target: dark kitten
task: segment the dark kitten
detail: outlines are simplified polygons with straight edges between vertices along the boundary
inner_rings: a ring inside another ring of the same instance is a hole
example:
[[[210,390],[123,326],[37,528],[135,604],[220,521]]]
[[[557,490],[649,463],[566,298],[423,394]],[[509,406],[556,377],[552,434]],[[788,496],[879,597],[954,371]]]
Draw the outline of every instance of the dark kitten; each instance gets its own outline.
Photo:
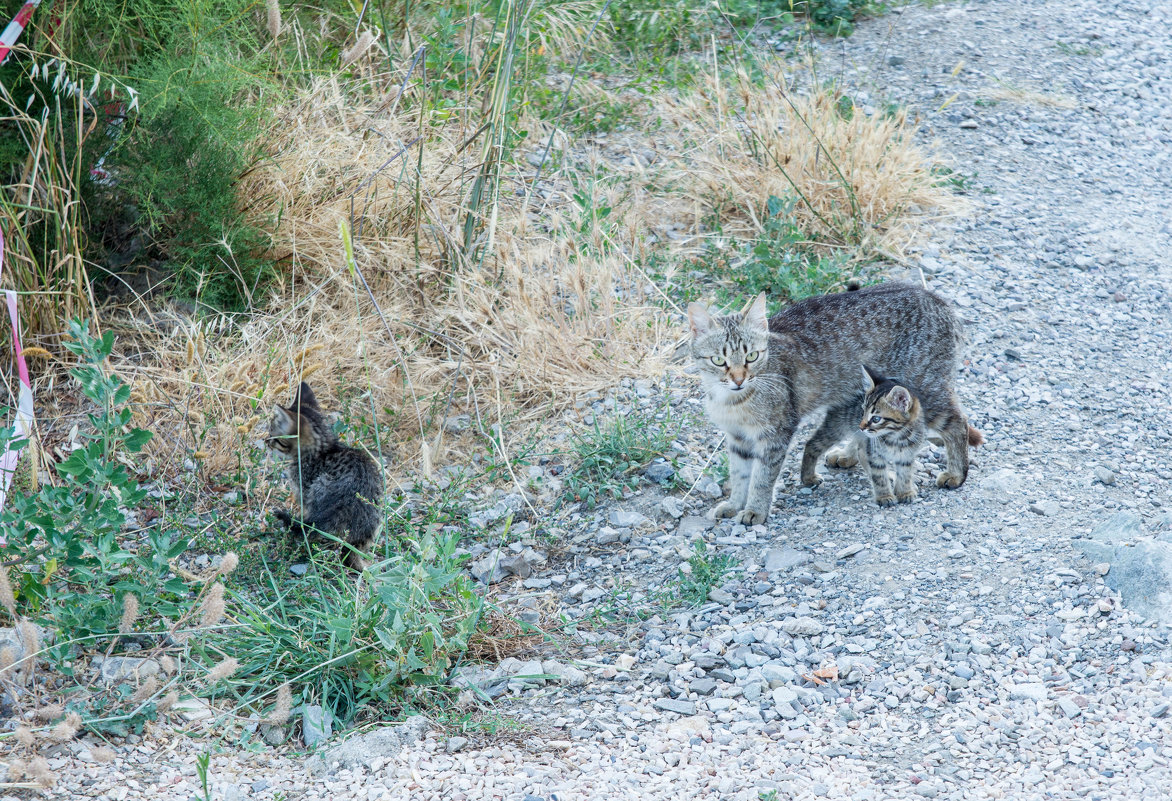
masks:
[[[326,422],[311,388],[303,381],[291,407],[276,407],[267,442],[274,452],[288,459],[286,472],[300,510],[299,518],[282,509],[277,515],[288,527],[291,533],[315,536],[315,531],[333,536],[348,544],[344,560],[347,566],[360,570],[364,567],[360,553],[372,546],[381,524],[379,505],[383,492],[383,483],[379,467],[364,451],[341,444],[332,429]]]

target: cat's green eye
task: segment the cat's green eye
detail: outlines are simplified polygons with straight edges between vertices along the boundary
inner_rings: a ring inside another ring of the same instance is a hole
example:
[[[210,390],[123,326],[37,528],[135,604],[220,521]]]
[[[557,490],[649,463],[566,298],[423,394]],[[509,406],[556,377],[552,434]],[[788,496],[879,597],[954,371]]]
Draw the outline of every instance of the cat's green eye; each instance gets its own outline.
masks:
[[[756,351],[752,351],[746,355],[745,360],[746,364],[751,363],[757,360],[760,354]]]
[[[727,363],[724,357],[718,356],[712,356],[710,359],[713,364],[717,366],[723,366]]]

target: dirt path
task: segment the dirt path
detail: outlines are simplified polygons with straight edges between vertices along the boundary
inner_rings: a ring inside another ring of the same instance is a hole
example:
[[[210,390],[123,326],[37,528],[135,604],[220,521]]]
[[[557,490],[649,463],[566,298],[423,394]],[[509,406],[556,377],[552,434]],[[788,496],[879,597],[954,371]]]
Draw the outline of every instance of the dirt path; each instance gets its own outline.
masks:
[[[939,452],[924,455],[918,503],[880,511],[860,471],[834,472],[817,491],[798,490],[792,454],[768,526],[751,530],[699,519],[712,500],[680,497],[680,523],[650,493],[580,522],[588,535],[571,543],[570,572],[537,572],[530,595],[553,598],[570,617],[583,617],[627,585],[648,592],[676,569],[696,532],[738,559],[743,569],[700,610],[655,616],[639,625],[623,659],[584,634],[586,685],[557,688],[515,678],[499,709],[531,727],[523,735],[478,749],[431,735],[405,751],[323,779],[307,775],[297,756],[220,758],[220,798],[647,799],[651,798],[804,799],[1158,798],[1172,796],[1169,635],[1172,569],[1172,428],[1168,423],[1172,362],[1172,46],[1168,4],[1090,0],[998,0],[910,9],[859,25],[855,37],[824,45],[823,61],[864,106],[898,101],[921,114],[927,136],[953,155],[974,206],[972,215],[942,227],[909,266],[909,275],[954,299],[970,327],[969,363],[961,378],[962,397],[987,438],[967,486],[953,493],[934,489]],[[190,758],[131,753],[84,791],[100,798],[187,799],[194,790]],[[610,518],[610,512],[637,509],[649,520]],[[712,446],[716,440],[704,421],[694,433]],[[125,777],[138,773],[145,785],[129,790]],[[616,536],[595,536],[608,523]]]

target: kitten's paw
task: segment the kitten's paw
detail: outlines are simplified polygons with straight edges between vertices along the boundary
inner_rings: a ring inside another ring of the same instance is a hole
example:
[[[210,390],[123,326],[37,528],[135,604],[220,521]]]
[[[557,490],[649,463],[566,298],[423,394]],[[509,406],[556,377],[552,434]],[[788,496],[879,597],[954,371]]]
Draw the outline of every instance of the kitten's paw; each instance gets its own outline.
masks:
[[[915,488],[911,488],[908,492],[896,494],[896,498],[899,503],[906,503],[911,502],[917,498],[918,494]]]
[[[884,495],[880,496],[875,496],[875,502],[881,507],[887,507],[895,505],[897,499],[892,495]]]
[[[823,478],[816,473],[812,473],[801,476],[801,484],[806,487],[816,487],[823,483]]]
[[[828,451],[825,457],[825,464],[830,467],[841,469],[848,469],[857,465],[859,461],[855,454],[855,450],[841,447],[836,447]]]
[[[959,487],[964,482],[964,478],[950,472],[942,472],[937,479],[937,487],[952,489]]]
[[[768,511],[761,511],[745,509],[737,516],[736,521],[746,526],[751,526],[764,523],[768,516]]]
[[[717,505],[713,510],[712,514],[715,519],[729,518],[735,516],[741,511],[740,507],[730,501],[726,501]]]
[[[286,527],[290,526],[292,522],[292,515],[287,511],[282,509],[274,512],[275,518]]]

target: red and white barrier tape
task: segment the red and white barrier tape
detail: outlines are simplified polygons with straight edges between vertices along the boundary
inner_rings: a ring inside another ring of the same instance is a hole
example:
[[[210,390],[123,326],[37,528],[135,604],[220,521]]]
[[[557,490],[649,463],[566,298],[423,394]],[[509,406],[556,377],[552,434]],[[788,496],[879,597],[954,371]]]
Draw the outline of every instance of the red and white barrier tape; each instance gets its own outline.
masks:
[[[33,12],[39,5],[42,0],[28,0],[9,24],[0,35],[0,66],[6,61],[14,45],[27,26]]]
[[[23,354],[19,332],[18,295],[9,289],[5,293],[13,337],[13,350],[19,378],[19,382],[14,435],[14,439],[27,441],[31,437],[34,420],[33,396],[26,361]],[[0,510],[4,508],[18,460],[25,446],[14,448],[7,442],[0,457]],[[0,230],[0,272],[3,268],[4,246],[3,234]]]

